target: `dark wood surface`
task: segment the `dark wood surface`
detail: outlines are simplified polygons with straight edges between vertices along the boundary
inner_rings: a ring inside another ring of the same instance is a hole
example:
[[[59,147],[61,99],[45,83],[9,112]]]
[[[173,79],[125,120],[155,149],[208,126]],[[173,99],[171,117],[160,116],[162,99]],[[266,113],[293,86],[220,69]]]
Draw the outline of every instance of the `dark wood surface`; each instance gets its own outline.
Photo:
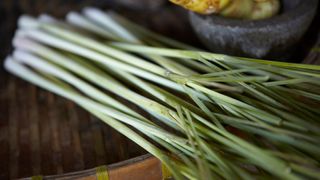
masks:
[[[153,30],[176,39],[195,45],[200,46],[193,33],[187,19],[186,11],[176,7],[163,0],[90,0],[70,0],[66,1],[50,0],[0,0],[0,7],[0,122],[0,179],[8,179],[38,175],[52,175],[83,170],[105,164],[109,164],[121,161],[147,153],[132,142],[69,101],[40,89],[5,72],[2,66],[2,62],[6,55],[12,51],[11,40],[15,31],[17,18],[24,13],[35,15],[46,13],[62,18],[69,10],[79,10],[86,6],[95,6],[104,9],[113,9],[141,24]],[[315,42],[318,29],[313,27],[308,34],[300,53],[296,56],[300,59],[305,56]],[[313,53],[309,58],[320,58]]]

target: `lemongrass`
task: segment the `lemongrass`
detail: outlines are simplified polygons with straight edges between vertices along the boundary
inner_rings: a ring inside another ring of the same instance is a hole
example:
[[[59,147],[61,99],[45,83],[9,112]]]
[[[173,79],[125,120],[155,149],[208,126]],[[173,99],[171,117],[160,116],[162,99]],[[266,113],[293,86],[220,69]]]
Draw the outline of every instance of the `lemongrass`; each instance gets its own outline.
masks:
[[[67,17],[71,24],[47,17],[37,19],[22,18],[14,40],[15,53],[13,57],[6,61],[6,68],[16,75],[73,101],[115,128],[122,126],[120,132],[130,138],[132,131],[129,126],[142,133],[160,146],[161,150],[149,143],[149,139],[134,135],[132,139],[167,165],[177,179],[185,178],[194,179],[218,178],[231,179],[248,179],[264,173],[266,177],[274,177],[288,179],[299,179],[318,175],[313,169],[318,169],[320,149],[315,145],[319,143],[319,123],[316,118],[320,115],[311,104],[317,104],[319,99],[319,66],[302,65],[242,58],[192,50],[188,47],[180,49],[181,44],[148,31],[130,22],[115,14],[107,14],[95,9],[86,9],[83,15],[73,13]],[[125,104],[118,102],[102,90],[111,92],[135,104],[151,114],[155,118],[166,123],[159,126],[158,121],[153,121],[136,113]],[[305,98],[310,104],[301,102],[301,95]],[[94,39],[96,34],[103,39]],[[261,169],[262,173],[255,171],[255,168]],[[231,127],[237,131],[230,130]],[[147,45],[159,46],[151,47]]]
[[[147,141],[139,135],[126,126],[110,117],[105,115],[97,110],[99,106],[88,99],[86,99],[80,95],[65,87],[60,87],[49,82],[45,79],[32,72],[15,61],[9,56],[5,61],[5,66],[7,70],[16,75],[30,82],[34,83],[43,88],[54,92],[62,96],[75,101],[81,106],[86,109],[90,112],[98,117],[111,126],[119,131],[139,145],[144,148],[150,153],[157,157],[165,163],[167,167],[171,169],[176,178],[180,179],[180,175],[174,172],[172,166],[173,162],[170,162],[168,158],[165,154],[161,152],[161,150]]]

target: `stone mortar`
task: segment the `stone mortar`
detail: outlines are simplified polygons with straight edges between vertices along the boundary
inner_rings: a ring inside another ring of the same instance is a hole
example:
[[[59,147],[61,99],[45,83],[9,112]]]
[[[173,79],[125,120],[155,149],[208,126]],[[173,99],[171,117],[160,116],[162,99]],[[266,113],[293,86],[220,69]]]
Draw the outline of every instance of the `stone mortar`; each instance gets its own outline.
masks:
[[[227,54],[231,55],[270,59],[280,60],[284,60],[288,59],[294,50],[296,45],[309,27],[316,12],[318,0],[283,0],[281,13],[271,18],[262,20],[246,20],[232,19],[215,15],[201,15],[191,12],[189,17],[193,28],[197,35],[204,45],[214,52]]]

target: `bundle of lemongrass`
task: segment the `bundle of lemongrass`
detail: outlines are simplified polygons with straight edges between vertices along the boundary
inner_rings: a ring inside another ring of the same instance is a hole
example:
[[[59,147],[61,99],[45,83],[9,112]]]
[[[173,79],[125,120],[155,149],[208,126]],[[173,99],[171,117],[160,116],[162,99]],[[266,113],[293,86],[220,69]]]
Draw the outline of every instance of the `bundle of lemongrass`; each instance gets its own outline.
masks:
[[[194,48],[151,32],[113,13],[105,13],[93,8],[86,8],[82,14],[72,12],[67,15],[66,22],[57,20],[44,14],[37,19],[23,15],[19,20],[19,27],[13,41],[15,52],[4,61],[6,69],[16,75],[43,88],[73,101],[138,144],[163,162],[177,179],[243,179],[270,178],[274,177],[288,179],[319,178],[320,146],[320,113],[318,109],[320,98],[320,66],[267,61],[234,57],[198,51]],[[158,121],[150,120],[134,111],[110,94],[114,94],[136,105],[153,116]]]

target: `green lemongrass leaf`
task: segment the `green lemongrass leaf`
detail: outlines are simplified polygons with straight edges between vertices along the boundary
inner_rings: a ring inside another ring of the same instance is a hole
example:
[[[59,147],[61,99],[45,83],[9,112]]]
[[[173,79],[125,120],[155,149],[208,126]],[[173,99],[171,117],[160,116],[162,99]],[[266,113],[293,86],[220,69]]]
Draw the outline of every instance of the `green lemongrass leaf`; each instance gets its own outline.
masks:
[[[126,19],[118,14],[114,12],[111,12],[108,14],[118,22],[120,23],[125,27],[129,29],[129,31],[138,33],[144,37],[148,37],[155,40],[172,47],[184,49],[191,49],[196,50],[197,48],[191,46],[172,39],[166,37],[148,30],[143,27],[136,24]]]
[[[262,64],[275,66],[287,68],[300,69],[316,70],[320,70],[320,66],[315,65],[303,64],[291,63],[276,61],[272,61],[264,60],[249,58],[237,57],[241,60]]]
[[[304,69],[294,70],[283,68],[281,68],[273,66],[262,66],[258,67],[261,68],[263,70],[270,72],[274,74],[278,74],[288,78],[295,79],[309,79],[310,83],[311,82],[317,83],[317,80],[319,80],[319,76],[318,78],[319,73],[317,74],[316,72],[312,73],[305,72]]]
[[[212,87],[216,88],[215,91],[220,92],[228,92],[243,93],[243,88],[239,86],[233,86],[227,85],[223,83],[212,82],[200,81],[195,81],[198,83],[203,85],[207,87]]]
[[[184,66],[177,63],[176,62],[164,57],[160,56],[152,55],[148,55],[147,58],[159,64],[163,67],[167,69],[167,70],[172,72],[175,73],[182,75],[188,75],[197,74],[196,72],[190,69],[189,68]]]
[[[165,70],[162,69],[158,66],[156,66],[132,55],[123,52],[105,45],[99,42],[89,38],[83,37],[81,34],[64,29],[58,28],[56,26],[49,24],[41,24],[41,28],[45,29],[45,30],[55,34],[56,35],[72,42],[76,43],[80,45],[97,51],[103,54],[108,55],[115,58],[125,62],[134,66],[139,66],[139,67],[148,71],[151,71],[157,74],[161,75],[165,73]]]
[[[212,68],[216,69],[214,65],[210,63],[207,62],[207,61],[197,54],[194,56],[193,54],[187,55],[182,54],[184,53],[178,53],[169,49],[162,48],[158,48],[155,50],[159,52],[157,52],[153,51],[156,49],[150,49],[150,47],[144,46],[140,46],[138,47],[144,49],[141,51],[136,49],[133,45],[134,44],[127,44],[115,42],[111,43],[108,43],[112,46],[126,50],[138,52],[144,52],[149,55],[148,50],[152,52],[149,54],[154,54],[164,56],[162,55],[167,56],[175,58],[181,58],[183,59],[183,63],[190,64],[190,65],[202,70],[206,72],[210,72],[210,67]],[[189,61],[192,59],[200,59],[202,63],[203,62],[207,64],[209,67],[203,66],[197,63],[198,62]],[[185,51],[177,50],[179,52],[183,52]]]
[[[270,80],[268,76],[242,76],[240,77],[212,77],[206,78],[208,77],[202,78],[195,78],[191,77],[190,79],[195,80],[193,81],[206,82],[206,81],[213,82],[226,82],[224,83],[233,82],[238,82],[236,83],[245,82],[262,82]]]
[[[307,79],[290,79],[288,80],[276,81],[263,83],[263,85],[268,86],[277,86],[288,85],[293,84],[306,83],[311,81]]]
[[[317,166],[318,162],[316,160],[309,158],[305,156],[300,156],[295,154],[289,153],[285,153],[278,151],[271,151],[269,152],[281,158],[291,161],[293,163],[304,164],[310,166],[308,165],[313,166]]]
[[[136,44],[143,44],[142,40],[141,42],[141,37],[136,35],[135,33],[129,31],[118,22],[113,19],[112,17],[105,13],[101,11],[94,8],[88,7],[90,8],[85,8],[82,12],[83,16],[79,15],[81,16],[78,17],[87,19],[92,23],[97,26],[99,26],[100,30],[109,33],[111,33],[113,37],[116,37],[118,42],[126,42]],[[88,28],[87,29],[87,30],[98,35],[103,38],[103,42],[107,42],[114,39],[97,32],[93,31]],[[72,19],[68,19],[66,20],[72,21]],[[98,16],[98,19],[95,18],[95,16]]]
[[[289,105],[293,103],[293,102],[289,100],[285,97],[278,94],[278,92],[274,91],[270,88],[266,87],[261,84],[255,82],[254,87],[258,93],[259,91],[260,93],[265,95],[265,96],[269,97],[269,100],[267,99],[268,102],[272,102],[270,103],[276,105],[279,107],[286,109],[288,109],[288,107],[283,105],[288,105]],[[279,105],[279,103],[282,104],[282,105]]]
[[[319,113],[319,111],[317,111],[316,107],[313,107],[308,104],[303,102],[301,98],[302,97],[307,98],[303,101],[316,100],[317,102],[316,96],[315,98],[312,93],[310,94],[309,93],[305,94],[307,92],[302,91],[299,91],[295,89],[290,88],[286,88],[278,86],[276,87],[272,87],[281,95],[282,95],[291,101],[294,106],[291,106],[291,108],[295,111],[302,112],[304,116],[304,118],[312,122],[314,122],[315,121],[311,119],[315,119]],[[308,97],[306,96],[311,95],[314,97]]]
[[[210,62],[203,58],[199,57],[197,60],[202,63],[209,68],[210,68],[210,72],[215,71],[221,71],[221,68],[220,68],[214,64]]]
[[[135,83],[135,85],[151,94],[152,95],[156,97],[160,100],[164,102],[169,104],[170,106],[174,108],[178,104],[180,104],[189,108],[193,111],[196,112],[201,113],[199,110],[190,104],[186,102],[181,99],[176,97],[168,92],[165,91],[158,87],[143,81],[127,73],[119,71],[114,71],[124,78],[128,79],[131,82]],[[169,118],[171,117],[167,116],[165,117]],[[168,111],[170,111],[169,108]],[[162,115],[164,114],[163,112]]]
[[[113,37],[117,37],[122,39],[122,41],[127,41],[127,42],[140,44],[142,43],[139,39],[139,38],[129,32],[123,27],[111,18],[108,14],[104,13],[99,10],[92,8],[88,8],[84,10],[84,14],[93,21],[94,21],[102,26],[107,29],[98,29],[101,31],[105,32],[109,32],[108,29],[112,31],[113,33]],[[195,72],[187,68],[165,58],[160,56],[150,55],[149,58],[154,61],[171,71],[182,74],[194,74]],[[71,15],[70,21],[74,20],[73,19],[72,16],[76,16],[72,14]],[[111,38],[107,36],[103,36],[109,39]],[[103,34],[98,32],[98,34],[103,35]],[[81,20],[81,18],[80,14],[78,18],[80,18]]]
[[[146,55],[144,56],[148,57],[155,62],[161,65],[167,69],[175,73],[183,75],[191,75],[198,74],[197,71],[204,72],[210,71],[210,68],[199,63],[194,61],[182,61],[179,59],[172,60],[172,59],[166,57],[154,55],[150,55],[146,56]],[[160,43],[148,40],[143,43],[146,43],[148,45],[156,46],[161,47],[161,44],[158,44]]]
[[[215,72],[209,73],[198,75],[194,75],[191,77],[211,77],[220,76],[229,75],[241,73],[249,72],[256,69],[257,68],[244,68],[240,69],[230,70]]]
[[[297,90],[297,94],[298,93],[306,97],[311,98],[311,99],[320,101],[320,95],[306,92],[304,91]]]
[[[304,91],[298,90],[292,90],[292,92],[297,94],[300,95],[310,98],[314,100],[316,100],[320,101],[320,95],[318,94],[316,94]]]
[[[217,153],[219,152],[216,152],[209,147],[205,142],[201,141],[199,144],[200,148],[204,150],[203,151],[212,159],[207,159],[210,160],[217,164],[218,168],[222,171],[221,176],[223,176],[227,179],[231,178],[235,178],[235,171],[233,171],[233,167],[232,164],[228,164],[226,160],[222,158],[222,156]],[[237,172],[241,171],[242,172],[244,171],[240,170]]]
[[[268,122],[277,124],[281,124],[281,119],[271,114],[247,104],[235,99],[230,97],[216,92],[206,88],[198,85],[194,83],[188,83],[186,84],[192,87],[209,95],[215,101],[221,101],[238,107],[243,109],[248,109],[247,113],[248,113],[258,118]]]
[[[195,89],[202,91],[202,92],[207,94],[217,99],[225,102],[228,103],[241,107],[250,109],[254,109],[253,107],[249,105],[232,98],[227,96],[220,93],[218,93],[207,88],[201,86],[195,83],[190,82],[186,82],[186,86],[187,85]]]
[[[95,24],[78,14],[73,12],[69,13],[67,17],[68,22],[92,32],[109,39],[114,40],[121,38],[122,41],[133,43],[138,43],[138,44],[142,43],[137,36],[125,30],[125,28],[116,22],[107,14],[98,10],[93,8],[88,8],[90,9],[85,10],[85,15],[94,21],[97,21],[97,23],[105,27],[106,29]],[[171,61],[166,58],[159,56],[147,56],[154,60],[162,65],[166,65],[165,67],[174,70],[173,72],[183,72],[188,74],[193,72],[185,67],[175,63]],[[205,67],[200,67],[199,65],[192,62],[188,61],[193,66],[198,67],[201,69],[205,69]],[[160,45],[156,41],[152,41],[151,45]],[[108,30],[113,29],[112,36]],[[96,19],[93,17],[99,17]],[[167,66],[166,64],[171,64]],[[120,30],[120,35],[119,32],[119,28]],[[147,40],[148,43],[150,40]]]
[[[290,70],[291,72],[304,75],[313,77],[318,78],[320,78],[320,76],[319,72],[315,71],[317,72],[310,72],[295,70]]]
[[[206,115],[212,119],[212,120],[219,128],[223,128],[223,127],[217,118],[212,113],[202,101],[201,103],[201,100],[195,95],[184,85],[182,85],[185,90],[185,91],[199,107]]]
[[[115,40],[116,41],[120,39],[113,35],[115,34],[108,31],[105,31],[104,29],[97,25],[92,22],[78,13],[74,12],[69,12],[66,17],[68,23],[69,23],[75,26],[100,35],[101,36],[106,37],[109,39]]]
[[[199,54],[195,53],[196,51],[192,52],[194,51],[175,50],[170,49],[166,48],[162,48],[152,47],[140,45],[126,43],[120,42],[110,42],[109,45],[118,48],[122,50],[138,53],[148,54],[152,54],[169,57],[175,58],[188,59],[197,59],[201,57]]]
[[[217,136],[213,136],[213,134],[207,131],[207,135],[212,137],[224,144],[232,148],[237,151],[245,157],[246,157],[252,160],[252,162],[259,166],[260,166],[272,173],[280,177],[282,177],[288,179],[298,179],[297,177],[290,172],[290,168],[282,161],[272,156],[268,153],[262,150],[233,135],[223,131],[219,130],[217,128],[213,128],[222,135],[226,137],[224,138]]]
[[[197,146],[197,150],[196,153],[198,154],[198,158],[196,160],[198,164],[199,168],[200,177],[204,179],[208,179],[207,178],[211,179],[212,177],[210,170],[208,168],[209,165],[206,159],[205,158],[205,151],[201,148],[200,144],[204,143],[203,142],[203,140],[198,136],[198,132],[196,130],[194,126],[194,124],[189,111],[185,109],[182,109],[186,117],[185,119],[187,120],[189,127],[193,135],[193,137]],[[225,176],[230,176],[232,175],[227,173]]]
[[[240,168],[237,166],[233,166],[233,168],[237,173],[241,179],[252,180],[254,180],[254,178],[248,173],[244,171]],[[259,177],[261,178],[261,174]]]
[[[177,155],[186,166],[182,170],[179,168],[180,171],[184,171],[180,173],[191,178],[196,178],[194,174],[197,170],[197,169],[193,162],[185,155],[194,155],[191,153],[189,154],[189,152],[185,152],[186,149],[184,147],[179,149],[181,149],[181,151],[177,150],[176,147],[160,139],[155,139],[156,141],[164,147],[172,152]]]
[[[269,105],[270,104],[265,104],[260,101],[252,99],[242,96],[238,96],[236,97],[248,103],[249,104],[253,104],[260,107],[264,109],[267,109],[271,111],[277,115],[281,118],[285,120],[285,121],[281,122],[284,127],[289,127],[298,130],[306,132],[310,130],[317,132],[320,130],[318,129],[309,123],[303,120],[302,119],[302,118],[290,113],[286,111],[280,110],[279,109]],[[289,122],[286,121],[291,121]]]
[[[248,63],[251,64],[259,64],[275,66],[287,68],[296,68],[312,70],[320,70],[320,66],[315,65],[303,64],[287,63],[285,62],[271,61],[255,59],[236,57],[226,56],[228,55],[217,54],[205,52],[192,51],[173,49],[164,48],[150,47],[138,45],[132,45],[125,43],[112,43],[113,46],[126,50],[134,52],[150,54],[154,54],[171,57],[182,58],[186,58],[197,59],[204,58],[210,61],[217,61],[237,63],[244,64]]]
[[[86,8],[83,10],[83,14],[92,21],[102,26],[107,29],[114,34],[118,35],[118,37],[121,37],[129,42],[138,43],[140,42],[137,38],[124,28],[116,21],[105,13],[97,9],[93,8]]]
[[[259,129],[248,126],[239,125],[240,128],[245,130],[250,131],[256,134],[272,139],[276,142],[288,143],[289,144],[295,146],[295,147],[305,151],[314,155],[315,158],[318,153],[319,155],[320,148],[319,148],[315,145],[305,141],[301,141],[287,135],[281,134],[276,134],[269,131],[263,130],[264,129]]]
[[[301,173],[301,174],[309,176],[311,178],[313,178],[318,179],[320,176],[320,174],[319,169],[314,169],[298,165],[294,164],[290,164],[291,168],[299,173]]]

